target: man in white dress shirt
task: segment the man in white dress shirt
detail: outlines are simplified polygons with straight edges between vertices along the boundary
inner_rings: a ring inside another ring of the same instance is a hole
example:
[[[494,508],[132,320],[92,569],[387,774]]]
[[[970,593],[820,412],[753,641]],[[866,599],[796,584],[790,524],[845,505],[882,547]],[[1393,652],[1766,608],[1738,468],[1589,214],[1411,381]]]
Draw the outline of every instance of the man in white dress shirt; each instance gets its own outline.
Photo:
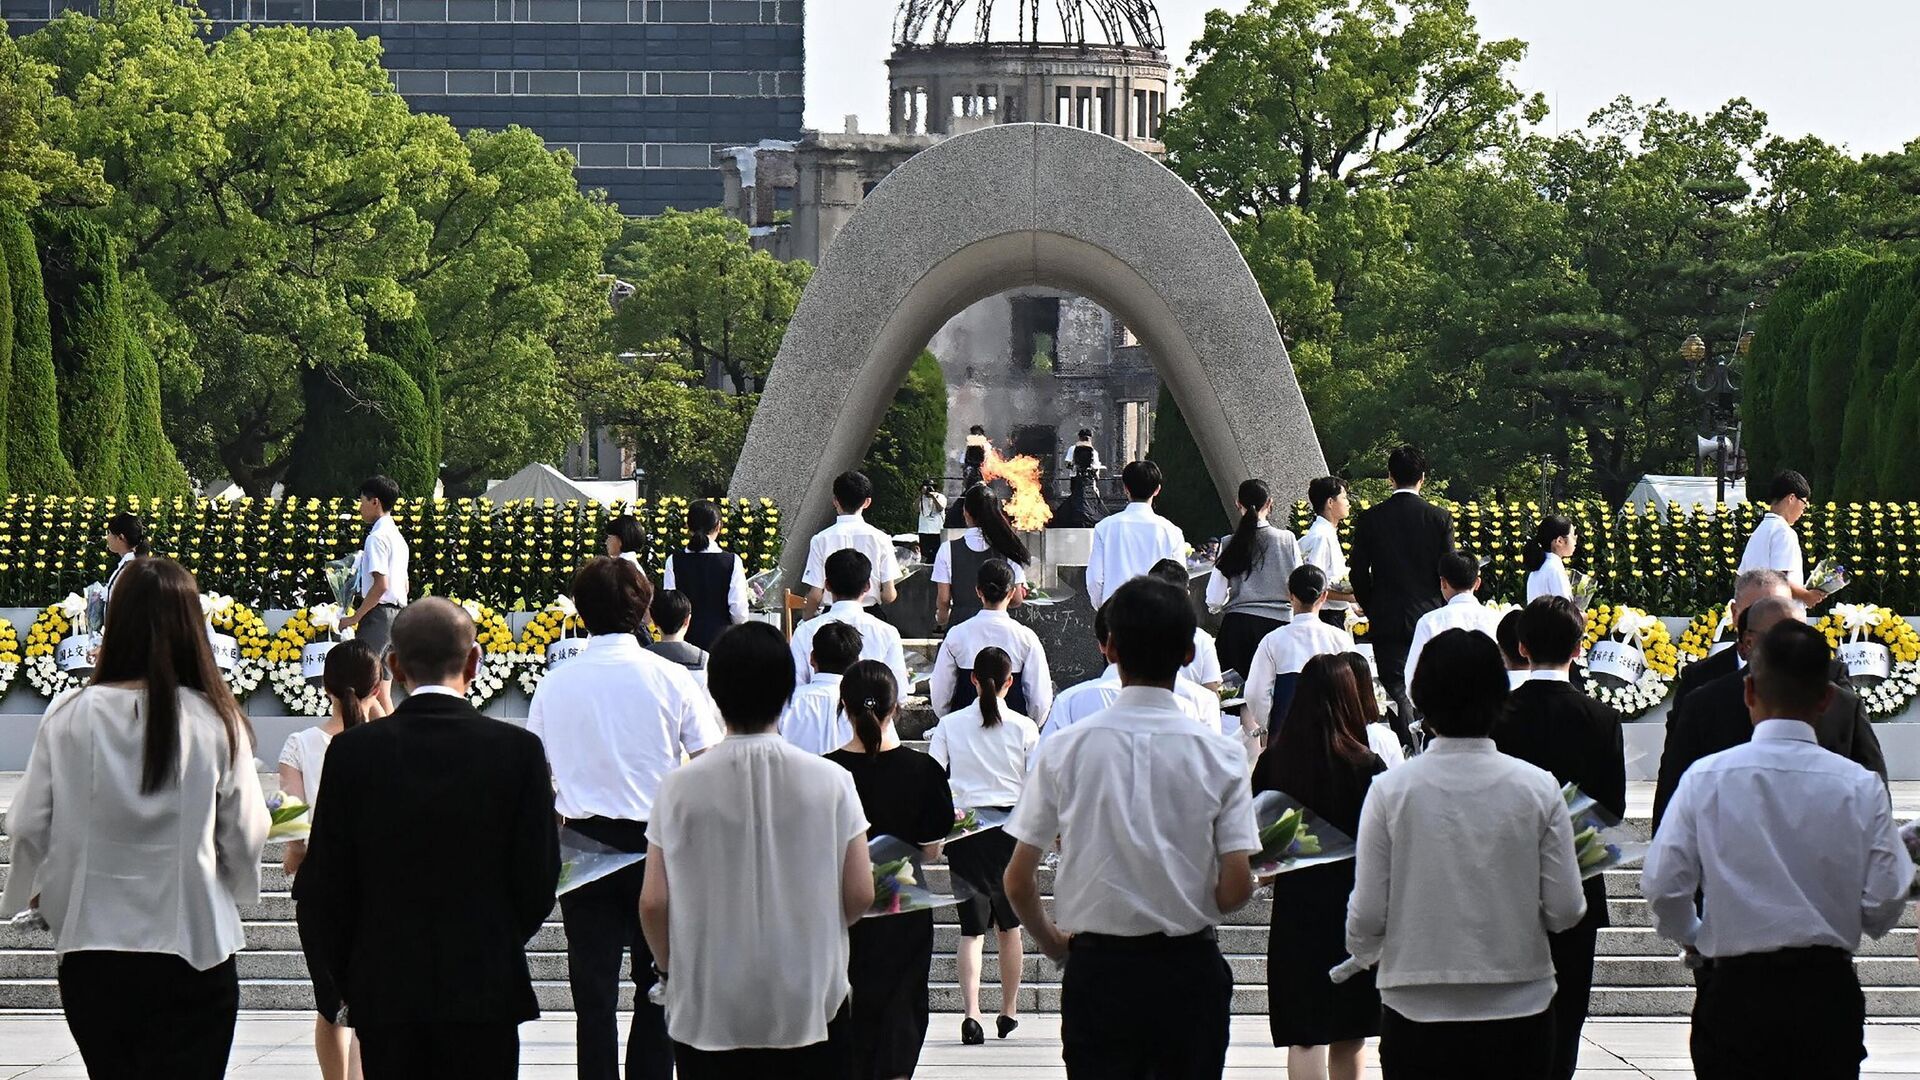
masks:
[[[1103,605],[1095,614],[1093,629],[1099,653],[1108,663],[1101,676],[1063,689],[1054,698],[1040,734],[1045,739],[1111,706],[1117,698],[1122,688],[1120,673],[1110,646],[1107,621],[1107,606]],[[1175,684],[1175,694],[1181,709],[1204,727],[1232,735],[1240,730],[1237,718],[1222,711],[1218,694],[1203,687],[1183,675]]]
[[[849,548],[832,553],[826,560],[824,575],[832,603],[820,617],[806,621],[794,629],[791,646],[797,677],[802,685],[807,678],[814,636],[826,625],[837,622],[850,624],[860,631],[862,644],[859,658],[878,660],[892,669],[904,695],[910,692],[911,680],[905,661],[901,635],[895,627],[868,613],[862,603],[871,587],[871,563],[863,552]]]
[[[1158,560],[1172,558],[1184,563],[1188,546],[1179,527],[1155,512],[1153,502],[1162,488],[1162,473],[1154,462],[1143,460],[1129,463],[1121,474],[1130,501],[1126,509],[1103,519],[1094,527],[1086,579],[1089,601],[1096,610],[1121,584],[1148,571]]]
[[[975,585],[983,610],[950,630],[938,650],[929,685],[929,700],[936,714],[943,717],[972,703],[975,693],[971,674],[975,657],[988,646],[1000,647],[1011,658],[1015,680],[1007,699],[1007,707],[1039,724],[1044,723],[1054,694],[1045,649],[1034,630],[1013,620],[1008,611],[1015,579],[1010,563],[996,557],[981,565]]]
[[[721,731],[708,697],[689,670],[642,647],[636,636],[648,608],[650,585],[632,562],[599,556],[587,562],[575,576],[572,595],[590,636],[585,651],[544,678],[530,705],[526,727],[545,743],[556,791],[556,807],[571,831],[623,852],[646,852],[646,825],[662,779],[687,756],[697,757],[721,739]],[[559,900],[566,932],[581,1080],[618,1080],[618,986],[622,955],[631,947],[636,994],[625,1076],[647,1080],[671,1080],[673,1053],[661,1007],[647,1003],[652,961],[637,916],[646,865],[644,861],[565,893]]]
[[[1441,607],[1422,616],[1416,625],[1408,655],[1407,672],[1416,672],[1425,645],[1444,630],[1459,628],[1480,632],[1497,643],[1499,618],[1478,601],[1476,593],[1480,583],[1479,564],[1471,554],[1456,551],[1443,555],[1439,561],[1440,590],[1445,601]]]
[[[848,744],[852,736],[850,722],[841,706],[841,682],[846,671],[860,659],[862,640],[859,630],[851,624],[829,621],[813,635],[810,654],[811,678],[796,690],[779,722],[778,731],[792,744],[814,754],[825,754]]]
[[[356,637],[382,659],[390,643],[392,622],[408,601],[410,554],[408,543],[390,516],[400,494],[398,483],[384,476],[374,476],[362,483],[359,495],[359,515],[369,526],[356,568],[356,592],[360,598],[355,610],[340,620],[341,629],[357,628]],[[386,710],[391,711],[391,672],[383,663],[377,696]]]
[[[901,577],[891,536],[866,522],[862,514],[872,505],[873,489],[871,481],[859,471],[849,471],[836,478],[833,484],[833,499],[837,516],[834,523],[811,538],[802,583],[808,590],[803,617],[810,618],[819,610],[828,583],[825,568],[827,559],[837,551],[851,548],[867,556],[871,570],[871,589],[863,594],[862,605],[869,606],[893,602],[897,596],[895,582]]]
[[[1320,618],[1330,624],[1344,630],[1348,611],[1354,599],[1353,594],[1330,586],[1349,582],[1349,572],[1346,557],[1339,538],[1338,528],[1351,511],[1347,482],[1339,477],[1329,476],[1315,479],[1310,483],[1308,497],[1315,514],[1314,520],[1298,542],[1301,562],[1319,567],[1327,576],[1330,587]]]
[[[1131,580],[1115,591],[1109,611],[1110,635],[1125,685],[1114,705],[1040,745],[1026,788],[1005,830],[1018,842],[1005,876],[1007,898],[1043,953],[1059,962],[1072,955],[1062,978],[1062,1057],[1072,1080],[1102,1080],[1115,1076],[1218,1077],[1225,1066],[1233,978],[1218,949],[1215,927],[1250,898],[1254,883],[1248,859],[1259,847],[1245,752],[1238,740],[1196,726],[1178,706],[1172,690],[1191,651],[1195,616],[1189,596],[1163,581]],[[1036,876],[1042,855],[1058,837],[1061,851],[1051,916],[1041,903]]]
[[[1794,527],[1809,507],[1812,493],[1808,482],[1798,471],[1786,470],[1776,475],[1769,487],[1769,509],[1750,536],[1737,569],[1739,573],[1760,569],[1780,571],[1787,578],[1793,598],[1810,609],[1827,599],[1827,593],[1806,587],[1804,562],[1800,542]]]
[[[1769,629],[1752,650],[1744,694],[1754,728],[1750,742],[1698,760],[1682,777],[1645,862],[1642,883],[1655,931],[1701,958],[1691,1044],[1695,1075],[1705,1080],[1765,1077],[1852,1077],[1864,1058],[1864,1003],[1851,958],[1863,935],[1878,939],[1898,922],[1915,870],[1890,815],[1884,784],[1874,773],[1817,745],[1814,727],[1835,691],[1829,681],[1830,650],[1822,634],[1791,619]]]

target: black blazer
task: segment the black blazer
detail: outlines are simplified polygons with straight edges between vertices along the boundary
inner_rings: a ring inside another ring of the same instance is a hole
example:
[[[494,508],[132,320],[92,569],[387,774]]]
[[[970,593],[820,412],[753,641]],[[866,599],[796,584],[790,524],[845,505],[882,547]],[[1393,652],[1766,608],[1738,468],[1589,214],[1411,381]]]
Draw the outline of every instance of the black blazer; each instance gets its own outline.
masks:
[[[1443,604],[1438,581],[1438,559],[1455,549],[1451,515],[1414,494],[1401,493],[1361,513],[1355,522],[1349,566],[1355,594],[1370,623],[1370,640],[1409,644],[1419,617]]]
[[[1705,658],[1694,662],[1683,669],[1678,677],[1669,713],[1677,712],[1681,707],[1682,702],[1695,691],[1724,676],[1741,670],[1737,647],[1730,647]]]
[[[540,739],[517,726],[484,717],[465,701],[440,694],[408,697],[391,716],[341,733],[328,750],[307,859],[298,872],[293,895],[310,962],[326,966],[355,1024],[520,1022],[539,1016],[524,949],[552,909],[559,870],[558,838],[549,768]]]
[[[1510,693],[1505,710],[1492,734],[1498,750],[1551,772],[1561,784],[1574,783],[1602,807],[1623,819],[1625,815],[1626,779],[1622,728],[1619,714],[1568,683],[1542,680],[1525,682]],[[1603,874],[1585,880],[1583,887],[1589,909],[1576,929],[1599,929],[1610,925]]]
[[[1684,771],[1698,759],[1750,741],[1753,726],[1744,698],[1745,672],[1735,671],[1710,682],[1693,693],[1668,717],[1665,744],[1658,772],[1652,816],[1652,827],[1656,832]],[[1834,699],[1814,729],[1820,745],[1879,774],[1884,782],[1887,772],[1882,750],[1859,696],[1836,682]]]

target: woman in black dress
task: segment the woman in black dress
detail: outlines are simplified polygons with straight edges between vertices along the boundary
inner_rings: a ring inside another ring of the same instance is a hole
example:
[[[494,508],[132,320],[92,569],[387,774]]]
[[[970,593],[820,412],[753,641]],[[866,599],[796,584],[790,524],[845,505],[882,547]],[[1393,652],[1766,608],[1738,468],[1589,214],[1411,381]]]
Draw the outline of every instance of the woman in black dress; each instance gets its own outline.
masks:
[[[1348,898],[1354,886],[1354,862],[1347,860],[1290,872],[1275,878],[1268,956],[1269,1018],[1274,1045],[1289,1047],[1287,1076],[1300,1080],[1359,1080],[1364,1039],[1379,1033],[1381,1006],[1371,970],[1335,986],[1327,972],[1346,958],[1345,925]],[[1256,763],[1252,783],[1256,794],[1273,789],[1287,794],[1351,838],[1358,833],[1361,808],[1372,780],[1386,767],[1367,745],[1359,687],[1344,656],[1322,655],[1310,659],[1301,674],[1288,715]]]
[[[825,756],[851,772],[869,823],[869,837],[888,835],[922,846],[927,859],[933,859],[954,822],[954,808],[945,770],[930,756],[902,745],[893,725],[900,701],[896,680],[884,663],[868,660],[855,664],[841,680],[841,699],[855,736],[846,746]],[[934,932],[932,911],[920,911],[861,920],[850,930],[851,1027],[854,1045],[854,1080],[895,1080],[912,1077],[928,1026],[930,973]]]

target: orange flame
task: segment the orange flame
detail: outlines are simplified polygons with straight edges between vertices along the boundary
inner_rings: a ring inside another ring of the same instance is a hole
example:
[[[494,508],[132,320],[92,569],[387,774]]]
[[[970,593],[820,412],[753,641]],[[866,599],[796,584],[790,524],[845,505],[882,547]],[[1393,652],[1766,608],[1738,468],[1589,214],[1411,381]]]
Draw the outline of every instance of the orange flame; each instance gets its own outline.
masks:
[[[1045,528],[1053,513],[1046,499],[1041,478],[1041,463],[1032,456],[1022,455],[1009,459],[1004,458],[990,445],[982,469],[985,480],[1006,479],[1013,493],[1004,508],[1017,530],[1036,531]]]

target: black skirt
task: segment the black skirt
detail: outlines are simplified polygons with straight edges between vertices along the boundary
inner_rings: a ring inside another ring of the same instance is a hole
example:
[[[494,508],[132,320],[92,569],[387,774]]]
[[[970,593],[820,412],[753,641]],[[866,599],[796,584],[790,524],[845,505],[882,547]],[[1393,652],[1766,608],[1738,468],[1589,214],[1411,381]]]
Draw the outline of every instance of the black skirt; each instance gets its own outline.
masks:
[[[1283,621],[1243,612],[1229,612],[1222,619],[1216,643],[1221,669],[1237,671],[1244,678],[1249,673],[1252,661],[1262,640],[1274,630],[1287,624]]]
[[[957,883],[963,883],[972,894],[960,902],[957,912],[961,935],[966,937],[983,936],[990,927],[1005,931],[1017,929],[1021,925],[1004,891],[1004,875],[1016,845],[1015,839],[999,827],[948,844],[945,850],[951,874]]]
[[[923,911],[862,920],[851,928],[849,969],[854,1080],[888,1080],[912,1076],[925,1040],[929,1014],[929,985],[934,933],[933,912]]]
[[[1335,986],[1328,977],[1329,970],[1346,959],[1345,927],[1348,898],[1354,886],[1354,863],[1350,860],[1281,874],[1275,881],[1267,967],[1270,1029],[1275,1046],[1317,1046],[1378,1035],[1380,1029],[1381,1005],[1372,969]]]

